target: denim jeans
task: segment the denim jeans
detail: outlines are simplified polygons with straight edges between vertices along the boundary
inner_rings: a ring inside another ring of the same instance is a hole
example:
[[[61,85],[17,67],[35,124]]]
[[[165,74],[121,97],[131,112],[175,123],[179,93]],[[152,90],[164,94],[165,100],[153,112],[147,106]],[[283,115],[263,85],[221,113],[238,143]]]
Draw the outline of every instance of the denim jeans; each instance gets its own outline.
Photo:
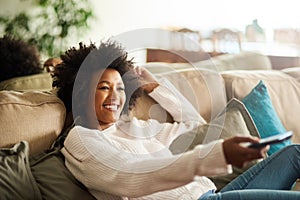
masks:
[[[252,167],[227,185],[221,191],[217,193],[203,195],[199,200],[269,200],[291,200],[300,199],[300,192],[296,191],[289,191],[292,187],[295,182],[300,176],[300,145],[291,145],[286,147]]]

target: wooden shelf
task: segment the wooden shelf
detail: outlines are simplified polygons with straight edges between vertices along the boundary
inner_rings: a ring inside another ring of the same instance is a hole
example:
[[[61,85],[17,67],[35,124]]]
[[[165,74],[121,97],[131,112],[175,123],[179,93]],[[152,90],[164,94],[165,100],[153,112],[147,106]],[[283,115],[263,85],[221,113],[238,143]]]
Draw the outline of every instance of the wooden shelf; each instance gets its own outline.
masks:
[[[209,59],[212,55],[203,51],[191,51],[177,50],[173,50],[153,49],[147,49],[146,52],[146,62],[158,62],[177,63],[196,62],[198,61],[205,60]]]
[[[172,50],[152,49],[148,48],[150,49],[146,49],[146,62],[157,62],[176,63],[197,62],[197,61],[208,60],[209,58],[223,54],[224,53],[208,53],[203,51],[199,52],[193,51],[186,51],[182,50],[180,51]],[[292,55],[279,55],[268,53],[259,52],[269,57],[273,69],[277,69],[278,70],[291,67],[300,66],[300,56]]]

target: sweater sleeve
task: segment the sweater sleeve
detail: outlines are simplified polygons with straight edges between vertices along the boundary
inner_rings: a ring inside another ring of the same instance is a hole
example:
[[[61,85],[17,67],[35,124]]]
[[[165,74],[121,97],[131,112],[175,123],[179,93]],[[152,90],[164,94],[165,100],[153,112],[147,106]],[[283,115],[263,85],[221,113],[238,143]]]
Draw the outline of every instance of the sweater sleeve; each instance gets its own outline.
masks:
[[[178,122],[191,121],[196,121],[203,124],[205,123],[205,121],[200,115],[191,103],[166,79],[160,79],[159,83],[161,84],[151,92],[149,95],[165,109],[171,114],[174,120]]]
[[[80,136],[77,131],[70,134],[65,141],[65,146],[62,151],[66,159],[66,165],[73,175],[87,187],[92,191],[102,191],[125,197],[136,197],[143,196],[157,192],[173,189],[187,184],[193,181],[196,176],[211,176],[229,173],[231,172],[231,166],[226,164],[222,148],[222,140],[217,141],[204,145],[199,145],[192,151],[184,153],[180,155],[154,156],[150,154],[137,154],[121,151],[110,144],[105,137],[95,139],[90,132],[80,132]]]
[[[160,85],[152,91],[149,95],[165,109],[170,113],[175,121],[173,124],[165,123],[160,125],[156,124],[150,120],[147,122],[147,126],[143,126],[139,125],[139,127],[147,127],[151,130],[156,130],[156,127],[161,127],[160,131],[155,134],[157,139],[165,145],[168,146],[172,143],[173,140],[182,134],[186,133],[193,130],[196,126],[202,125],[206,123],[205,121],[190,102],[186,98],[166,79],[160,79]]]

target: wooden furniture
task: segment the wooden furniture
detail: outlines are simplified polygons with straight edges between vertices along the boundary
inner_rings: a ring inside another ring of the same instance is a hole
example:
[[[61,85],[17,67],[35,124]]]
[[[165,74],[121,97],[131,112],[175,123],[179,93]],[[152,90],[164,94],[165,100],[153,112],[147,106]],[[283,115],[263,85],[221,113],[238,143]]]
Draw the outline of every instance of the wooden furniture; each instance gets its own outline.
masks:
[[[273,70],[274,69],[280,70],[286,68],[295,67],[300,66],[300,57],[298,56],[288,56],[272,55],[268,55],[268,56],[270,59]]]
[[[214,54],[225,53],[239,53],[242,49],[241,43],[242,41],[242,35],[240,31],[233,30],[231,29],[224,28],[222,29],[213,30],[211,38],[213,47],[213,52]]]
[[[202,37],[200,32],[186,28],[178,28],[174,29],[171,29],[170,32],[170,38],[171,48],[175,50],[184,51],[199,51],[200,49],[200,44],[202,40]]]
[[[292,44],[296,45],[300,45],[300,29],[284,28],[276,28],[278,29],[274,29],[273,37],[273,41],[279,43]]]
[[[259,53],[268,56],[271,62],[273,70],[274,69],[281,69],[300,66],[300,46],[298,45],[291,45],[286,43],[272,42],[242,42],[242,46],[243,50],[250,51],[258,52]]]
[[[285,30],[281,30],[275,33],[274,37],[276,37],[278,42],[269,42],[265,41],[261,42],[251,42],[244,40],[243,34],[239,31],[223,28],[225,29],[217,29],[212,32],[211,38],[205,40],[199,36],[199,40],[193,40],[200,43],[193,43],[199,48],[195,49],[185,43],[190,42],[184,34],[193,34],[193,36],[197,35],[198,33],[189,29],[183,28],[172,32],[170,36],[170,49],[164,49],[146,48],[146,62],[159,62],[176,63],[195,62],[210,59],[208,58],[228,53],[231,54],[235,54],[244,51],[253,51],[268,56],[270,59],[273,69],[284,69],[284,68],[300,66],[300,30],[293,30],[294,32]],[[292,44],[289,42],[278,41],[280,37],[286,40],[293,40]]]
[[[210,58],[211,54],[203,51],[190,51],[176,50],[172,50],[154,49],[150,48],[146,49],[146,62],[161,62],[174,63],[178,63],[195,62],[203,60],[206,60]]]
[[[181,51],[156,49],[152,49],[148,48],[147,50],[146,48],[146,62],[156,62],[177,63],[196,62],[198,61],[207,60],[216,55],[214,52],[205,52],[201,51],[197,52],[193,51]],[[272,65],[273,70],[274,69],[282,69],[291,67],[300,66],[300,56],[294,55],[282,55],[278,54],[278,55],[265,52],[266,53],[260,52],[269,57]],[[218,53],[219,56],[223,53]]]

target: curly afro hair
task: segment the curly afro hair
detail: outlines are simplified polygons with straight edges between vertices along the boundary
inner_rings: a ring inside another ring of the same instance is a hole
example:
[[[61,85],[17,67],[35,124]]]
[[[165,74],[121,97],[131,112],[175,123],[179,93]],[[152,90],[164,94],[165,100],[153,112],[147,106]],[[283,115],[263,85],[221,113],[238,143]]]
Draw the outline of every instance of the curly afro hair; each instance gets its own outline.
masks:
[[[4,35],[0,40],[0,81],[6,80],[11,78],[29,75],[36,74],[43,72],[43,69],[41,65],[40,59],[40,55],[36,47],[25,42],[19,39],[16,39],[9,35]]]
[[[88,98],[94,98],[94,91],[91,87],[92,81],[92,77],[97,77],[97,82],[100,76],[99,72],[100,72],[107,68],[111,68],[116,70],[120,73],[125,85],[125,91],[127,98],[123,112],[128,112],[132,107],[137,97],[142,94],[142,90],[139,88],[132,92],[132,85],[136,85],[134,82],[134,78],[129,80],[124,75],[135,67],[132,59],[128,59],[128,54],[117,41],[106,40],[101,42],[99,48],[93,43],[86,45],[82,43],[79,43],[79,48],[72,47],[61,56],[62,63],[55,67],[53,75],[53,87],[57,89],[57,95],[65,104],[67,112],[73,111],[71,109],[83,110],[81,114],[73,114],[75,119],[78,115],[83,116],[88,114],[83,112],[87,112],[87,106]],[[96,87],[95,83],[93,87]]]

